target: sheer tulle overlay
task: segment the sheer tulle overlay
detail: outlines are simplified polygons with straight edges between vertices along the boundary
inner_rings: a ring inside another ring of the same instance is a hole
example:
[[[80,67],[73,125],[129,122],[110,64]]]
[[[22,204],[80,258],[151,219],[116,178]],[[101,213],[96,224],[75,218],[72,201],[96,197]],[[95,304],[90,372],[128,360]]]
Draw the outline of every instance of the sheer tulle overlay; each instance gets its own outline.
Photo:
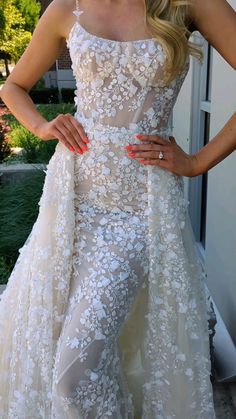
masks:
[[[163,84],[165,52],[155,39],[122,42],[103,39],[89,33],[80,25],[79,18],[82,11],[76,9],[77,20],[67,38],[76,84],[76,119],[81,122],[90,140],[89,151],[81,155],[72,153],[59,142],[47,168],[43,191],[39,204],[39,215],[28,238],[23,246],[0,302],[0,419],[17,419],[88,419],[215,419],[210,372],[207,296],[204,285],[204,276],[198,258],[188,213],[188,203],[184,197],[183,178],[155,166],[146,166],[127,156],[124,147],[129,144],[141,144],[135,137],[136,133],[158,134],[167,141],[171,131],[169,121],[171,112],[189,67],[189,60],[181,74],[167,87]]]

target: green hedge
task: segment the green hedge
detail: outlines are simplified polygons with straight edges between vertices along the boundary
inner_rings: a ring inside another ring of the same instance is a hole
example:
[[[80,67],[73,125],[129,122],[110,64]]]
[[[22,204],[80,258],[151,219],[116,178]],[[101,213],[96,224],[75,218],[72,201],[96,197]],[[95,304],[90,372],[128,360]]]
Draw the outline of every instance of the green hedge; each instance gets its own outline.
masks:
[[[34,103],[39,104],[46,104],[59,103],[59,93],[58,88],[47,88],[46,87],[42,88],[29,90],[29,94],[32,99]]]
[[[39,104],[48,104],[59,103],[60,100],[58,88],[51,88],[41,87],[39,88],[32,88],[30,92],[29,93],[34,103]],[[61,94],[62,102],[67,103],[74,103],[74,92],[75,90],[71,88],[62,88],[61,90]]]
[[[75,90],[70,88],[62,88],[61,90],[61,94],[62,100],[64,103],[74,103]]]

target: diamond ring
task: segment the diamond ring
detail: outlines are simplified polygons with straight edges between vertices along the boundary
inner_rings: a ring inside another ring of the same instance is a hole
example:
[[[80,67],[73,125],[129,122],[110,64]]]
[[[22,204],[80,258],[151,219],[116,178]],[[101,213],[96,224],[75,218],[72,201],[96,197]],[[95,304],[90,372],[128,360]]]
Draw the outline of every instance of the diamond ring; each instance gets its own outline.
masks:
[[[158,156],[160,160],[164,158],[164,154],[161,150],[159,153],[159,156]]]

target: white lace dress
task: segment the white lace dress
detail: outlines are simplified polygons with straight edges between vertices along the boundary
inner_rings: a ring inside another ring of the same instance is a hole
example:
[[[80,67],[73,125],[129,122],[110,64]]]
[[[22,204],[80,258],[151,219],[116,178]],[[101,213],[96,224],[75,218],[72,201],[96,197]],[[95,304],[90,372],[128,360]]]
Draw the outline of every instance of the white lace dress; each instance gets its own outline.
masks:
[[[207,301],[204,285],[204,276],[197,258],[187,211],[188,204],[183,196],[183,178],[155,166],[143,165],[126,155],[125,145],[141,143],[134,136],[138,133],[157,133],[167,140],[171,133],[170,114],[189,67],[189,60],[183,72],[167,88],[163,84],[165,56],[164,50],[155,39],[132,41],[116,41],[100,38],[87,32],[78,21],[82,11],[76,9],[77,20],[67,40],[77,85],[75,100],[77,107],[75,116],[82,124],[90,140],[89,151],[81,155],[72,153],[59,142],[47,167],[39,214],[30,234],[23,247],[0,301],[0,419],[214,419],[214,412],[210,371]]]

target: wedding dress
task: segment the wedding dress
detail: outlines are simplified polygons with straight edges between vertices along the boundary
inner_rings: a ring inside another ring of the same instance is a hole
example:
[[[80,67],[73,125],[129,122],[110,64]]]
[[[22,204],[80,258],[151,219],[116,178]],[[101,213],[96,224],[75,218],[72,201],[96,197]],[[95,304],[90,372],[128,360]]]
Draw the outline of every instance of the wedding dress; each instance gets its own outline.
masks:
[[[182,84],[189,69],[189,59],[181,74],[167,87],[163,84],[165,56],[164,48],[153,38],[134,41],[117,41],[101,38],[86,31],[78,20],[82,11],[77,7],[74,12],[77,17],[67,40],[76,82],[75,101],[77,109],[74,115],[82,124],[90,140],[89,150],[82,155],[70,152],[60,141],[47,167],[43,191],[39,204],[39,215],[20,253],[0,302],[0,419],[63,419],[67,418],[96,419],[215,419],[210,370],[207,298],[204,283],[204,274],[199,263],[188,214],[188,202],[184,197],[183,178],[156,166],[144,165],[127,156],[124,147],[129,144],[141,144],[135,137],[136,133],[158,134],[167,140],[171,134],[170,115]]]

